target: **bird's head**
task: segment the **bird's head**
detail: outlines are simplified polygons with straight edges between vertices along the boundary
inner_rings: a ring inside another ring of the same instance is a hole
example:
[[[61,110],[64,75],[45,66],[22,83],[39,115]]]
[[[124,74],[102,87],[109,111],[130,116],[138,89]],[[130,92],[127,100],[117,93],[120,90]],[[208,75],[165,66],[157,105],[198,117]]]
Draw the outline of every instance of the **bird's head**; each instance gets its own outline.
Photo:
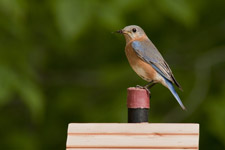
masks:
[[[117,31],[117,33],[123,34],[126,40],[126,42],[129,42],[131,40],[138,39],[143,37],[146,36],[146,35],[143,29],[140,27],[136,25],[129,25],[131,26],[126,26],[126,27],[122,29]]]

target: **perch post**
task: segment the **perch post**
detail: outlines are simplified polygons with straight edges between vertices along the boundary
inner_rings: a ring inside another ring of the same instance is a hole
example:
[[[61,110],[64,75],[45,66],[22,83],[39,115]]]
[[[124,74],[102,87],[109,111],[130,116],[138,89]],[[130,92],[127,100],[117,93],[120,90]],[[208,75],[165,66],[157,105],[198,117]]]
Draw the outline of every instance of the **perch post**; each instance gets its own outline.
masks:
[[[150,105],[150,103],[149,94],[147,90],[139,88],[138,88],[131,87],[127,89],[127,98],[128,116],[128,123],[135,123],[148,122],[148,116]]]

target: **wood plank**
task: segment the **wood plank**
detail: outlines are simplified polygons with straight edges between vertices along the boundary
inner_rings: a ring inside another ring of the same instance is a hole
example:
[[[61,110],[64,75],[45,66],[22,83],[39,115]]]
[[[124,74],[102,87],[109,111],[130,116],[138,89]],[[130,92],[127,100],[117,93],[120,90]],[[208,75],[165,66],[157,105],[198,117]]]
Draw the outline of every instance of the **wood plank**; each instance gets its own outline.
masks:
[[[194,135],[187,136],[181,135],[177,136],[163,135],[147,135],[149,136],[143,135],[128,136],[126,135],[115,135],[111,136],[105,135],[89,135],[91,136],[85,135],[87,136],[69,136],[68,139],[67,143],[67,147],[106,147],[104,148],[111,147],[160,147],[162,148],[167,147],[190,148],[197,147],[198,145],[198,136],[192,136]]]
[[[166,134],[167,133],[173,133],[180,134],[178,133],[186,134],[184,133],[193,134],[198,134],[199,132],[199,124],[186,124],[166,123],[161,124],[157,123],[111,123],[71,123],[69,124],[68,133],[160,133],[158,134],[162,133]]]
[[[164,149],[162,150],[171,149],[169,150],[176,149],[176,150],[183,149],[198,149],[199,135],[199,124],[164,124],[134,123],[130,124],[124,123],[102,123],[98,124],[94,123],[82,124],[73,123],[69,125],[68,131],[67,146],[67,150],[76,149],[124,149],[151,149],[149,150],[158,149],[156,150]]]

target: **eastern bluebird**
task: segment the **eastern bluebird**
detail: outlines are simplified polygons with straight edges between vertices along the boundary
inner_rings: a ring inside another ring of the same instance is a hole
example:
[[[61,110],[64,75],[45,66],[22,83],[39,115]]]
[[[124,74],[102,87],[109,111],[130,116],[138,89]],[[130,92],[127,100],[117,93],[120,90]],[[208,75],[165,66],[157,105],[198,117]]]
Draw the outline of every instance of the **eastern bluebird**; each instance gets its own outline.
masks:
[[[123,29],[116,32],[123,34],[125,38],[126,42],[125,52],[128,60],[132,68],[140,77],[150,83],[143,87],[141,87],[146,89],[150,88],[157,83],[160,83],[169,89],[178,102],[182,108],[182,109],[186,109],[179,97],[174,88],[173,84],[175,84],[181,91],[182,89],[180,85],[176,80],[169,66],[163,58],[159,51],[157,49],[151,41],[147,36],[143,30],[143,29],[138,26],[134,25],[129,25],[131,26],[127,26]]]

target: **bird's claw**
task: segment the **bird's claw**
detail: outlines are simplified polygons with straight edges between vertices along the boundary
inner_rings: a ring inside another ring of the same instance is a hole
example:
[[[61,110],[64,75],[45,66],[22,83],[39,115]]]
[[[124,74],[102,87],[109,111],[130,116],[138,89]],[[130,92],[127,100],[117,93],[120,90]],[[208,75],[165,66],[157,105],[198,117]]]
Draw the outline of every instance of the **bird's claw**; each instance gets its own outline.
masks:
[[[145,86],[136,85],[136,89],[137,88],[145,89],[148,93],[150,96],[151,93],[149,89]]]
[[[137,85],[136,84],[136,88],[140,88],[143,89],[143,86]]]

